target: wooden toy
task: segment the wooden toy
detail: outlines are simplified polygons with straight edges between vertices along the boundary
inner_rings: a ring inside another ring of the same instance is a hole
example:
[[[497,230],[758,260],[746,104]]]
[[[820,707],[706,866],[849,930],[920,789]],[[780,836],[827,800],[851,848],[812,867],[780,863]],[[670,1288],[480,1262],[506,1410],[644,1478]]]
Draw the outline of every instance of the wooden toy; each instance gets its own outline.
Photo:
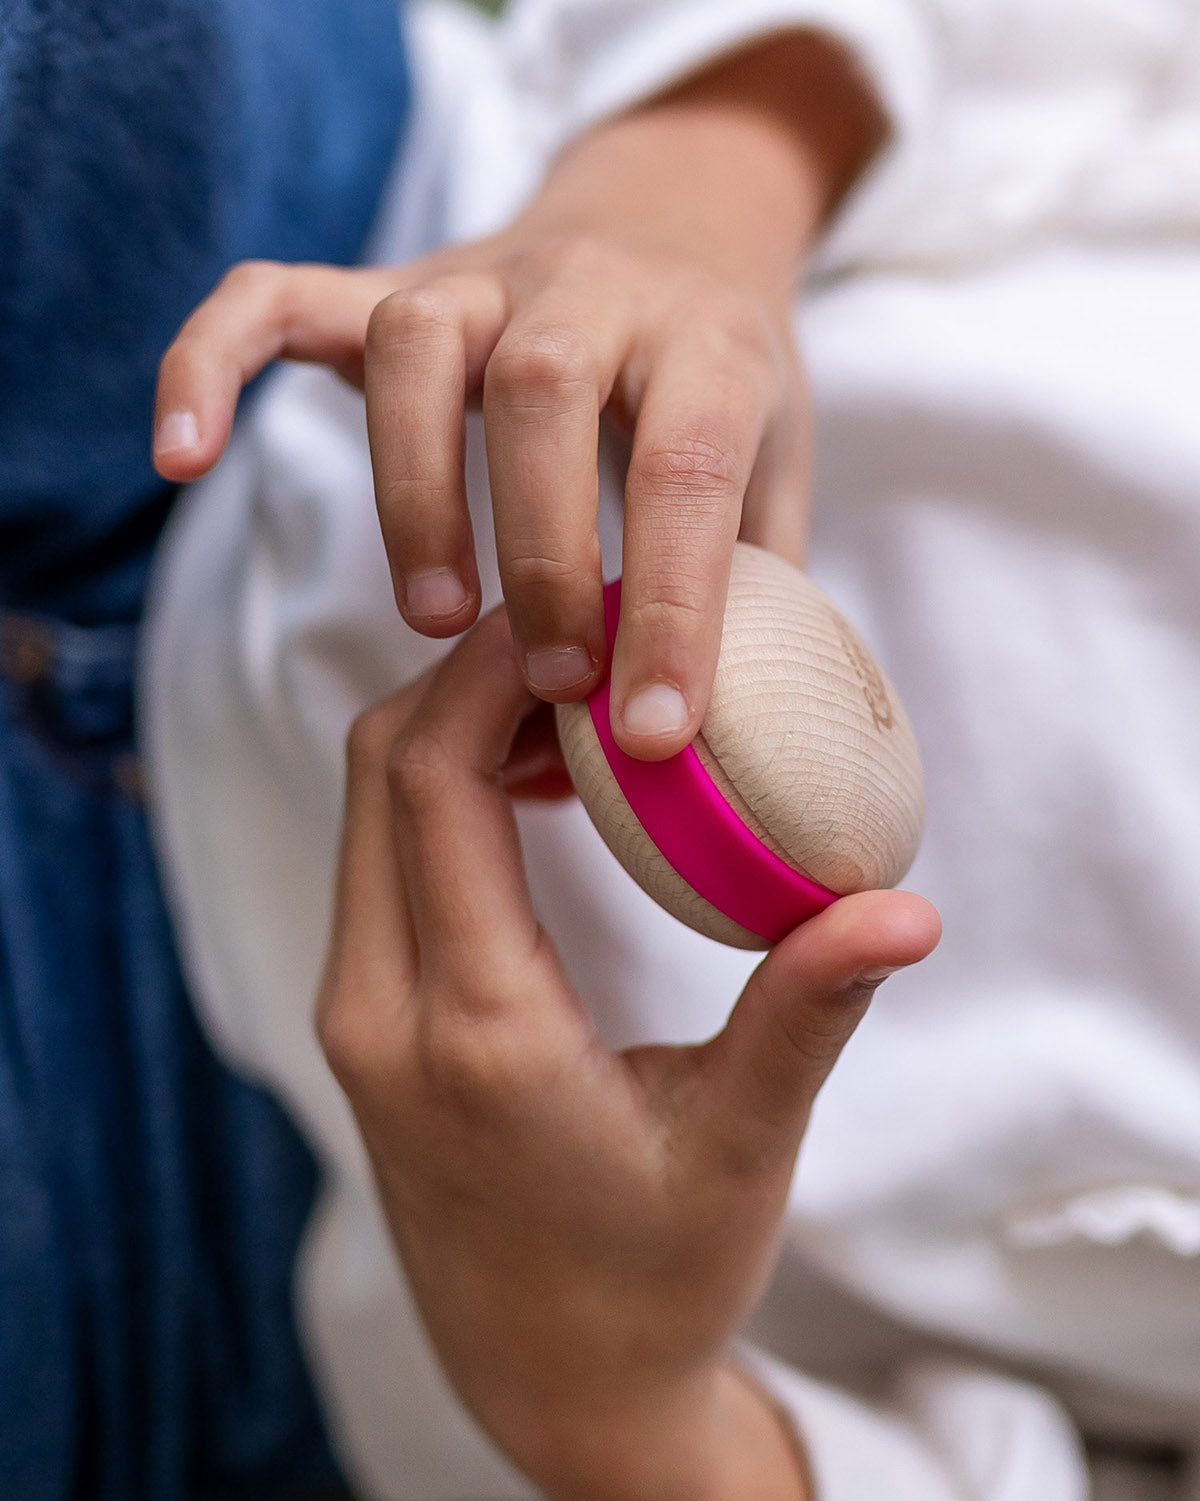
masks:
[[[923,819],[923,783],[917,747],[899,700],[861,639],[819,589],[792,564],[740,542],[733,560],[719,660],[710,704],[694,745],[666,761],[648,764],[623,755],[610,734],[608,682],[586,702],[560,705],[556,712],[560,742],[574,784],[597,830],[629,874],[668,911],[701,933],[741,948],[764,948],[842,895],[898,883],[916,854]],[[619,609],[619,583],[605,590],[610,645]]]

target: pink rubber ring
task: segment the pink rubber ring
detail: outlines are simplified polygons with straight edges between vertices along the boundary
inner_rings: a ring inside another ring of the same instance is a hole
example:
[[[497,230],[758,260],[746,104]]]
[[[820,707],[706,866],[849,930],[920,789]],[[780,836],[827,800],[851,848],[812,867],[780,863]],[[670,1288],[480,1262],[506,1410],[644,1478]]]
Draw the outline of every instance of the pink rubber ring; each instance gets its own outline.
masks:
[[[616,782],[646,834],[674,870],[699,895],[745,929],[771,944],[839,899],[837,894],[792,868],[748,828],[722,794],[692,746],[661,762],[642,762],[625,754],[613,739],[610,717],[610,685],[608,677],[587,701],[593,725]],[[604,587],[605,628],[611,652],[618,623],[621,585],[619,578]]]

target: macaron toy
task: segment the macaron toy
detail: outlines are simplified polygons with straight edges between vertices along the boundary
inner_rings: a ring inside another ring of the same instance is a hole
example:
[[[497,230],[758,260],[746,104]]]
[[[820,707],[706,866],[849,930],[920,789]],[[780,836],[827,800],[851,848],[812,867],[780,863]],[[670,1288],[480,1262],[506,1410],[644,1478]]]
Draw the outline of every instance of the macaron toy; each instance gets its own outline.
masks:
[[[558,735],[571,779],[595,827],[627,872],[665,909],[702,934],[734,946],[761,950],[847,893],[896,885],[916,855],[923,819],[923,779],[914,736],[898,697],[862,640],[822,592],[799,569],[759,548],[738,542],[733,558],[719,658],[709,707],[694,743],[664,762],[641,762],[622,753],[611,734],[608,681],[585,702],[557,706]],[[619,580],[604,590],[610,648],[615,637],[620,596]]]

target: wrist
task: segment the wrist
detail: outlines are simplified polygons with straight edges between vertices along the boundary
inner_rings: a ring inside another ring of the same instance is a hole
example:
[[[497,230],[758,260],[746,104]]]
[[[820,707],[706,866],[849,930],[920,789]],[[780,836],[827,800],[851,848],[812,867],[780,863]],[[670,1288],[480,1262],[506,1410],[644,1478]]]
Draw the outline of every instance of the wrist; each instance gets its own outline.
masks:
[[[565,151],[524,219],[541,230],[571,234],[610,230],[644,248],[681,249],[716,272],[755,280],[765,292],[789,294],[801,265],[834,208],[883,143],[888,129],[880,108],[849,53],[836,42],[816,32],[785,32],[731,54],[643,105],[595,127]]]
[[[574,1418],[543,1418],[537,1450],[525,1467],[551,1501],[746,1501],[812,1501],[802,1449],[788,1419],[751,1377],[731,1362],[721,1361],[667,1392],[641,1396],[609,1411],[592,1402]]]

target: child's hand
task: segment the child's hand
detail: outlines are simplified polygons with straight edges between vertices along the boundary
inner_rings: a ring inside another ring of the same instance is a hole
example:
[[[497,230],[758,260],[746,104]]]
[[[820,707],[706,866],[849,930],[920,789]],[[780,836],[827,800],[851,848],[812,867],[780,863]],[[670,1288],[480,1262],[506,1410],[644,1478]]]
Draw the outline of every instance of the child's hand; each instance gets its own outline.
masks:
[[[351,734],[347,806],[334,935],[318,1013],[323,1043],[364,1130],[391,1227],[432,1338],[460,1396],[501,1446],[551,1497],[636,1498],[796,1498],[806,1494],[792,1440],[765,1397],[723,1358],[723,1346],[757,1299],[772,1266],[793,1163],[814,1097],[884,973],[922,958],[938,940],[937,914],[919,897],[885,891],[846,898],[777,945],[754,974],[722,1034],[700,1047],[643,1047],[616,1056],[602,1045],[531,908],[505,782],[514,734],[535,703],[522,682],[505,617],[486,617],[438,670],[364,715]]]
[[[501,578],[528,685],[545,700],[579,699],[595,687],[606,662],[596,510],[598,422],[606,407],[631,430],[622,625],[613,668],[614,729],[625,750],[652,759],[673,753],[693,738],[709,699],[731,550],[738,534],[800,561],[806,526],[808,423],[789,310],[797,271],[826,211],[881,139],[880,118],[848,61],[827,40],[799,32],[779,36],[725,62],[646,108],[597,128],[556,163],[541,193],[511,227],[486,241],[442,251],[408,267],[354,270],[252,263],[236,268],[184,326],[162,363],[157,408],[155,462],[167,479],[191,480],[212,466],[227,440],[240,387],[275,356],[324,362],[364,387],[380,517],[400,608],[413,627],[432,637],[456,634],[475,620],[480,597],[462,475],[463,406],[478,400],[484,412]]]

